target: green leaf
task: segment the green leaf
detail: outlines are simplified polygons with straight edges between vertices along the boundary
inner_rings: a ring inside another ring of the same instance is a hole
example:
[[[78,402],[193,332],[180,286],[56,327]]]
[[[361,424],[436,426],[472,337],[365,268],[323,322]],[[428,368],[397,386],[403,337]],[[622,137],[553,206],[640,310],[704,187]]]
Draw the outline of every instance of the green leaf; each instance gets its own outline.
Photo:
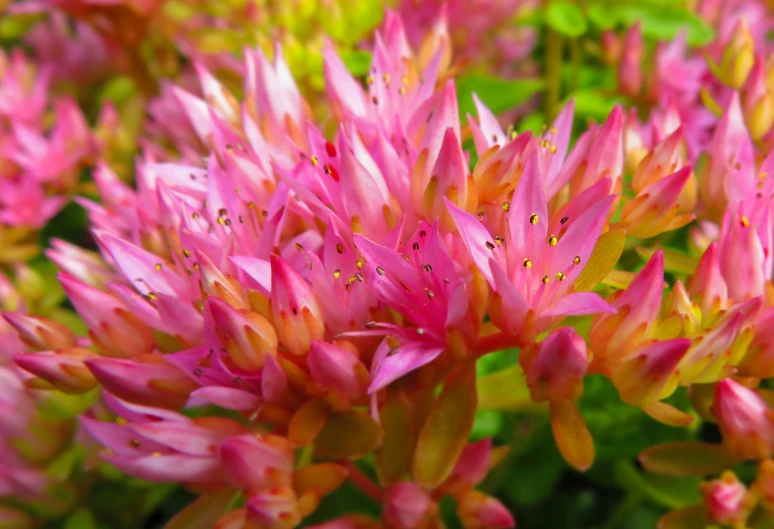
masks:
[[[619,21],[615,11],[610,9],[609,7],[598,3],[593,3],[587,11],[587,18],[597,27],[604,30],[611,29],[617,25]]]
[[[531,400],[530,395],[522,369],[518,364],[514,366],[479,378],[477,382],[478,404],[478,409],[527,409],[535,407],[535,403]]]
[[[456,83],[460,114],[463,118],[467,114],[476,115],[472,96],[474,92],[484,104],[495,114],[501,113],[523,103],[543,89],[545,82],[541,79],[529,79],[507,80],[488,76],[478,73],[471,73],[458,77]]]
[[[315,454],[322,457],[337,459],[355,459],[363,456],[373,451],[378,445],[381,440],[382,432],[379,426],[369,414],[361,411],[352,410],[339,413],[331,413],[324,426],[315,440]]]
[[[568,1],[561,0],[551,2],[546,11],[546,23],[557,32],[562,35],[573,38],[577,38],[585,33],[587,29],[587,24],[583,13],[577,5]]]
[[[643,474],[637,471],[629,461],[617,461],[614,467],[615,480],[624,488],[632,492],[640,493],[653,502],[667,508],[673,509],[697,503],[700,501],[699,488],[699,480],[695,478],[682,478],[666,477],[648,473]]]
[[[84,508],[79,508],[68,517],[64,524],[63,529],[95,529],[97,526],[94,517],[90,511]]]
[[[671,476],[701,476],[718,473],[730,467],[734,466],[737,461],[726,453],[721,445],[692,441],[666,443],[648,448],[640,453],[639,458],[644,467],[653,472]]]
[[[577,91],[572,94],[572,99],[574,99],[576,120],[591,119],[600,122],[604,120],[619,101],[619,99],[603,93],[598,90],[590,89],[588,90],[581,90]]]
[[[443,390],[436,400],[418,438],[412,466],[413,475],[417,482],[431,489],[439,485],[451,472],[472,430],[477,403],[476,390],[475,368],[472,363],[461,367],[445,384]]]
[[[675,38],[681,30],[685,30],[688,44],[697,47],[707,45],[714,37],[714,31],[709,25],[696,15],[684,10],[648,8],[640,5],[619,6],[614,12],[621,24],[630,25],[640,21],[644,37],[659,40],[669,40]]]
[[[344,49],[339,52],[342,60],[352,75],[356,77],[361,77],[367,74],[372,61],[372,56],[369,52],[361,50],[348,50]]]

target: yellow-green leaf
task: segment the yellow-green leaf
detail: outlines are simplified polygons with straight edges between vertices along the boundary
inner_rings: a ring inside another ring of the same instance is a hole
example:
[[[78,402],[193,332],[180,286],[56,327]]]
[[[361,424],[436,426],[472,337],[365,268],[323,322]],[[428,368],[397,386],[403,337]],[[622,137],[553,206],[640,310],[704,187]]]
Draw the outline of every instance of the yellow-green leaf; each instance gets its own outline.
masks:
[[[542,406],[531,400],[524,373],[519,365],[514,366],[483,376],[477,380],[478,402],[478,409],[527,409]]]
[[[698,259],[683,253],[668,249],[664,249],[664,271],[682,274],[689,275],[694,273],[698,263]],[[636,251],[646,262],[660,248],[652,247],[654,248],[637,248]]]
[[[593,462],[595,455],[593,440],[583,419],[574,401],[558,401],[550,403],[551,425],[555,440],[561,454],[568,463],[577,469],[583,471],[589,468]]]
[[[674,510],[668,513],[660,519],[657,525],[657,529],[704,529],[708,526],[707,521],[706,512],[703,506],[696,505],[682,508]]]
[[[384,431],[384,438],[381,448],[376,454],[376,467],[381,481],[385,484],[392,484],[402,479],[409,471],[416,437],[413,417],[414,411],[410,402],[398,391],[390,391],[386,401],[380,412],[381,425]]]
[[[639,459],[645,468],[656,473],[674,476],[700,476],[718,473],[734,465],[737,461],[726,453],[721,445],[692,441],[683,441],[666,443],[648,448],[639,454]]]
[[[436,400],[418,438],[412,465],[412,470],[415,480],[420,484],[430,488],[436,488],[450,474],[465,444],[472,429],[477,405],[475,366],[471,363],[463,366],[447,380],[441,393]]]
[[[598,239],[587,264],[583,269],[573,285],[576,291],[589,291],[594,289],[598,284],[604,280],[618,260],[623,252],[626,235],[625,230],[620,229],[608,232],[604,234]]]
[[[340,413],[331,413],[324,426],[315,440],[315,455],[335,459],[356,459],[373,451],[378,445],[381,440],[382,432],[379,426],[370,415],[364,412],[355,410],[350,410]]]

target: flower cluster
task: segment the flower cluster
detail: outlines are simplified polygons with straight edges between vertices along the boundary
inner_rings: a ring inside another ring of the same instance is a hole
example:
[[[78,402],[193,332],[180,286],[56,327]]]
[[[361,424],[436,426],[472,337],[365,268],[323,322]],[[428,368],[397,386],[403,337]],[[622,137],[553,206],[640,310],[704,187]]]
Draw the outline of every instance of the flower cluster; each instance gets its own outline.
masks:
[[[471,437],[478,411],[495,401],[528,403],[547,421],[560,456],[578,472],[592,468],[599,455],[583,405],[590,381],[603,381],[621,402],[651,420],[678,429],[703,424],[717,436],[652,445],[639,455],[646,471],[691,478],[691,501],[671,501],[662,528],[762,527],[774,512],[774,369],[774,247],[774,163],[767,35],[773,18],[759,2],[699,2],[698,13],[717,28],[716,40],[698,51],[681,38],[646,49],[639,24],[622,36],[602,35],[609,55],[618,66],[618,91],[639,107],[615,106],[603,121],[579,128],[571,100],[541,132],[508,128],[474,93],[475,115],[461,115],[462,97],[454,81],[466,57],[480,57],[488,31],[531,2],[427,3],[415,18],[411,1],[385,15],[371,43],[359,49],[372,60],[362,73],[350,61],[356,37],[320,40],[324,95],[310,105],[303,74],[299,83],[281,45],[245,49],[241,62],[229,54],[232,30],[251,43],[244,28],[263,14],[252,2],[229,1],[237,10],[162,2],[25,2],[17,11],[54,5],[81,20],[72,28],[55,14],[51,31],[28,36],[39,56],[60,64],[35,68],[18,52],[11,55],[0,77],[0,134],[6,136],[0,169],[0,263],[11,263],[13,282],[0,275],[0,371],[6,412],[0,425],[0,498],[0,526],[29,528],[36,505],[61,501],[55,463],[74,438],[85,445],[90,468],[105,463],[139,480],[181,485],[199,497],[167,526],[230,529],[287,529],[310,523],[326,529],[424,529],[444,527],[449,503],[465,529],[505,529],[516,525],[509,507],[485,485],[490,470],[508,457],[509,446],[489,437]],[[133,186],[123,181],[110,156],[117,115],[109,105],[92,133],[74,100],[49,96],[52,79],[93,83],[107,59],[93,43],[104,39],[139,80],[159,78],[139,52],[154,35],[153,26],[174,21],[175,46],[195,60],[190,74],[163,83],[148,103]],[[99,253],[54,238],[46,255],[59,268],[57,279],[77,317],[46,296],[50,287],[22,262],[35,253],[24,245],[79,189],[80,172],[90,165],[96,195],[78,194]],[[352,485],[381,508],[376,516],[347,512],[319,524],[324,498]],[[513,366],[481,378],[476,370],[504,350],[519,350]],[[508,65],[523,55],[521,36],[508,34],[493,53]],[[60,420],[44,413],[50,400],[71,406]],[[79,44],[51,46],[50,36]]]

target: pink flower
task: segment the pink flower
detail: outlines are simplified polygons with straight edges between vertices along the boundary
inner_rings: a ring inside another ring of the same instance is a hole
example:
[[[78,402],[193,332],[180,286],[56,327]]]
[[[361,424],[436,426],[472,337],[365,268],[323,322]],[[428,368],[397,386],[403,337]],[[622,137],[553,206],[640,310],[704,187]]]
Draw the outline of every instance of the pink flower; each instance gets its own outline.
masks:
[[[108,396],[105,400],[113,410],[126,420],[122,423],[101,422],[91,418],[82,418],[83,426],[108,450],[102,454],[103,458],[123,471],[144,479],[160,482],[181,482],[193,487],[224,487],[225,479],[219,460],[221,445],[230,435],[238,435],[244,430],[236,423],[226,419],[208,418],[197,420],[169,411],[161,411],[154,408],[130,404]]]
[[[496,314],[498,326],[513,334],[522,336],[526,342],[546,329],[560,317],[613,311],[597,294],[582,292],[567,292],[587,262],[614,198],[608,195],[610,180],[604,179],[576,197],[563,209],[561,218],[549,218],[546,199],[542,187],[536,156],[532,155],[511,199],[503,209],[507,209],[505,236],[493,236],[486,226],[475,218],[447,201],[447,206],[463,241],[475,264],[500,298],[502,307]]]

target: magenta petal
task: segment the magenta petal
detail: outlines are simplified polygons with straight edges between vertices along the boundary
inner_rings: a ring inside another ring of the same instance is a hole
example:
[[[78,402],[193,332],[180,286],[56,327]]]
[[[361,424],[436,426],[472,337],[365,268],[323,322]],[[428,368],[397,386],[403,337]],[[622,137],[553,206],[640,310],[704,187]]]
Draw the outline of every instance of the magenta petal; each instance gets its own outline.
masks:
[[[431,346],[427,346],[421,343],[409,343],[411,344],[402,345],[394,352],[386,354],[374,369],[374,375],[368,390],[371,393],[381,390],[397,379],[410,372],[431,362],[443,352],[444,347]]]
[[[448,210],[476,266],[480,270],[491,286],[495,287],[489,263],[493,257],[498,263],[503,261],[502,252],[487,229],[472,215],[459,208],[450,201],[444,198]]]
[[[601,298],[598,294],[591,292],[579,292],[568,294],[562,297],[549,308],[540,314],[541,317],[568,316],[577,316],[602,313],[614,313],[617,311]]]

